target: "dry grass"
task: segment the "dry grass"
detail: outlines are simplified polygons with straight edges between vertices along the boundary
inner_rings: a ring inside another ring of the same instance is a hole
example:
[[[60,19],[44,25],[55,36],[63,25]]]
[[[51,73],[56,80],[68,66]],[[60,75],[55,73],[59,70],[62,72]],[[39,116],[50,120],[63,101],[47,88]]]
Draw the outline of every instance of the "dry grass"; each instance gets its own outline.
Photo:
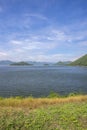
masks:
[[[14,98],[6,98],[0,99],[0,130],[87,130],[87,95],[81,96],[83,95],[78,95],[78,96],[63,98],[24,98],[22,99],[18,97]]]
[[[4,98],[0,100],[0,107],[27,107],[31,109],[33,109],[49,105],[54,105],[62,103],[66,103],[75,102],[87,101],[87,95],[82,96],[84,95],[78,95],[78,96],[62,98],[31,98],[33,97],[27,98],[21,98],[23,99],[19,98]]]

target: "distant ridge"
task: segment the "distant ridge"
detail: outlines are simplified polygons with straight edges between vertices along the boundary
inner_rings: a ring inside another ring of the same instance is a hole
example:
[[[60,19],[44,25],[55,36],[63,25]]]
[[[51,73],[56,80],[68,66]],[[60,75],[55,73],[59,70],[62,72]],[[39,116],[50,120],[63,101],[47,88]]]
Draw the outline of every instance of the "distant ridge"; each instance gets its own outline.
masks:
[[[8,60],[2,60],[1,62],[0,60],[0,65],[8,65],[14,63],[12,61]]]
[[[65,65],[63,66],[70,64],[72,62],[70,61],[60,61],[55,64],[56,65]]]
[[[0,65],[23,65],[21,66],[26,65],[40,66],[53,65],[54,65],[54,63],[48,62],[43,62],[29,61],[19,61],[19,62],[7,60],[1,60],[0,63]]]
[[[75,66],[87,66],[87,54],[83,56],[71,63],[70,64],[70,65]]]

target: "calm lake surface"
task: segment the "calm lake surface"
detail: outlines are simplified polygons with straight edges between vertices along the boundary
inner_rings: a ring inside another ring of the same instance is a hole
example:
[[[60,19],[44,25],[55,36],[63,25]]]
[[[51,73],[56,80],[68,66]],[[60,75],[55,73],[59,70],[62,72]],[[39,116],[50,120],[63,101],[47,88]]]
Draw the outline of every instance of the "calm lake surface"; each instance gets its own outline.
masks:
[[[31,95],[37,97],[43,96],[47,96],[51,91],[58,92],[59,94],[64,95],[68,94],[72,92],[79,92],[87,94],[87,67],[77,67],[59,66],[39,66],[33,67],[35,66],[30,67],[28,66],[24,67],[16,66],[0,66],[0,96],[6,97],[13,96],[27,96]]]

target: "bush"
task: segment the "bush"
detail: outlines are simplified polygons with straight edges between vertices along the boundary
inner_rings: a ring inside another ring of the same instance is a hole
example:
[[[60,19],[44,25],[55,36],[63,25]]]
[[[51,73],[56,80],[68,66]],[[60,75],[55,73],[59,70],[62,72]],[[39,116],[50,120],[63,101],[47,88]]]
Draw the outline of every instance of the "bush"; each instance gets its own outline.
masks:
[[[51,91],[49,95],[46,97],[51,98],[57,98],[61,96],[57,93],[52,91]]]

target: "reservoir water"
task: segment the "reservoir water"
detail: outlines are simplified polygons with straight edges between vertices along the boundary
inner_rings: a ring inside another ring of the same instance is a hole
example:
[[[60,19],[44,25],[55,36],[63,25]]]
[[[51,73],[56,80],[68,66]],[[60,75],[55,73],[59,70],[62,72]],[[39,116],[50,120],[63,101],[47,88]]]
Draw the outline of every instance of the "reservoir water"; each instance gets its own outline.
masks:
[[[56,92],[62,95],[65,95],[73,92],[76,93],[82,93],[87,94],[87,67],[78,67],[60,66],[0,66],[0,96],[4,97],[17,96],[27,96],[31,95],[35,97],[47,96],[51,91]]]

